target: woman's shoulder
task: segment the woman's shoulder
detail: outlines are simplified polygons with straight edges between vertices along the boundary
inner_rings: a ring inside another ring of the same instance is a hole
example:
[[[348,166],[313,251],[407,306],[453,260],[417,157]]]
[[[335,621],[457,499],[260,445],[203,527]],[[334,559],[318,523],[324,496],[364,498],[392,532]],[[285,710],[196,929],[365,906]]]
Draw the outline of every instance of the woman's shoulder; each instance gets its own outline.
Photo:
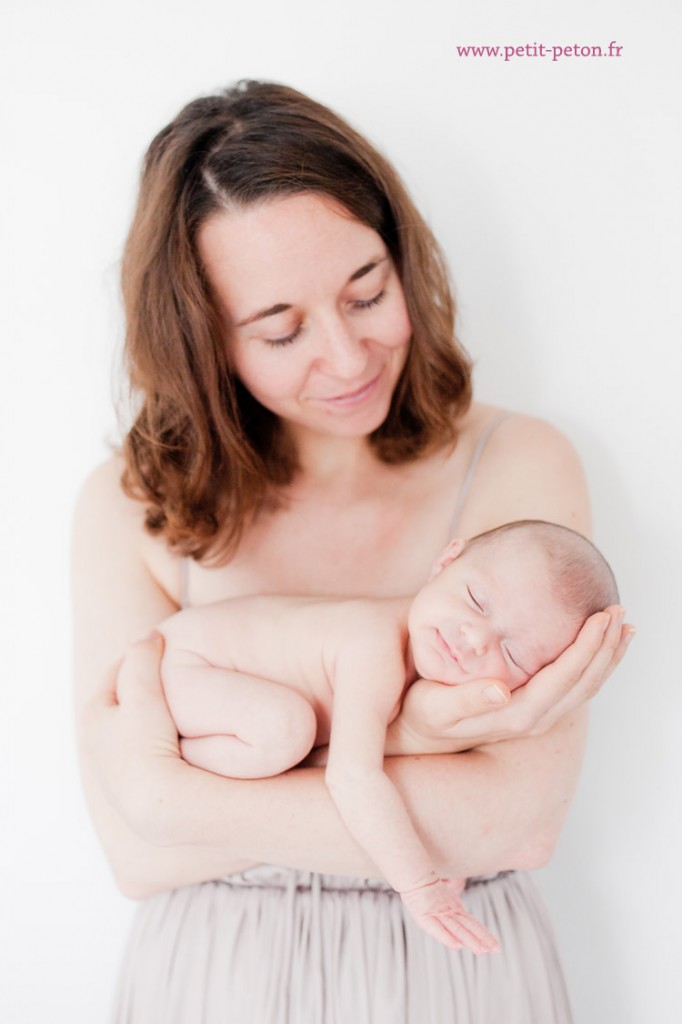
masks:
[[[543,458],[553,461],[576,461],[578,456],[570,440],[554,425],[543,419],[485,403],[473,402],[461,422],[460,438],[474,448],[484,441],[484,452],[489,462],[500,459],[522,462],[523,460]]]
[[[145,526],[146,504],[126,494],[121,483],[126,463],[121,455],[114,454],[94,468],[85,478],[77,498],[73,519],[73,546],[77,555],[79,550],[101,551],[102,555],[137,562],[166,590],[175,594],[179,577],[177,557],[171,553],[162,538],[150,535]]]
[[[80,488],[75,507],[74,522],[77,536],[80,531],[98,532],[103,539],[116,537],[141,542],[144,536],[145,504],[126,494],[121,483],[125,467],[124,458],[116,453],[98,465],[88,474]]]
[[[106,519],[108,513],[114,515],[127,508],[130,515],[142,508],[141,504],[129,498],[123,491],[121,481],[125,466],[123,457],[115,453],[91,470],[85,478],[79,493],[77,507],[85,512],[96,511],[104,514]]]
[[[473,449],[483,441],[479,461],[463,521],[476,523],[476,532],[516,519],[535,518],[564,523],[583,532],[589,532],[589,510],[586,486],[580,459],[571,441],[553,424],[536,417],[481,403],[473,403],[462,426],[462,435]]]

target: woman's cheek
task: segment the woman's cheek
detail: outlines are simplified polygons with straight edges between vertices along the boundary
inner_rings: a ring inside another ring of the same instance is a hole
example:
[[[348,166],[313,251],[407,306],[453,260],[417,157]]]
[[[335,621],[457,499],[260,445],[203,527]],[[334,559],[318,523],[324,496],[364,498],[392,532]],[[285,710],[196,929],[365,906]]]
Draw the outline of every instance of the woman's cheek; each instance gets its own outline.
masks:
[[[269,401],[287,397],[296,391],[299,384],[300,374],[294,360],[286,353],[273,350],[271,352],[255,353],[248,358],[238,356],[234,361],[234,370],[236,375],[251,394],[266,405]]]
[[[394,340],[392,347],[400,348],[409,346],[413,331],[412,326],[404,300],[402,306],[393,317],[388,333]]]

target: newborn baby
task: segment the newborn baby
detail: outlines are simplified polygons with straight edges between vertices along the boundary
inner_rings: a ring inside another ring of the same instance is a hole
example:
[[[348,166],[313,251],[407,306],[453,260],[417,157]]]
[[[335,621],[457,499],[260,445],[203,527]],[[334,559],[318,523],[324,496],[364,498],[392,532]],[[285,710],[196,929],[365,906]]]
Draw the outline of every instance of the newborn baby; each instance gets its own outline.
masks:
[[[268,596],[236,598],[178,612],[158,627],[166,641],[161,673],[168,704],[180,734],[182,755],[192,765],[231,777],[254,778],[277,774],[299,763],[314,746],[330,744],[325,779],[344,822],[424,929],[454,950],[465,946],[477,954],[498,950],[497,939],[465,912],[459,897],[464,881],[438,878],[399,794],[382,768],[387,729],[399,713],[405,695],[409,696],[400,724],[414,745],[425,739],[420,752],[431,752],[426,716],[433,722],[434,706],[446,721],[449,687],[485,677],[515,689],[562,653],[575,639],[586,618],[618,600],[615,582],[606,561],[589,541],[567,528],[538,521],[511,523],[467,541],[454,539],[434,565],[430,579],[413,599],[347,600]]]

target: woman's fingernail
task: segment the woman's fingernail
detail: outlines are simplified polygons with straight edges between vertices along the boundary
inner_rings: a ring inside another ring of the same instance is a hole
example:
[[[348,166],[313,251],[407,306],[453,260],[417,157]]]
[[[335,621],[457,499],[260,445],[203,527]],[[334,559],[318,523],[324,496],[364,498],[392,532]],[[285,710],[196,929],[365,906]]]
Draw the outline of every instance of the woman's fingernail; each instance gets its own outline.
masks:
[[[604,613],[604,617],[602,627],[602,633],[605,633],[610,623],[611,617],[609,613]]]
[[[619,625],[622,625],[626,614],[626,609],[621,606],[617,614],[617,620]]]
[[[484,689],[483,694],[484,697],[487,702],[498,705],[507,703],[508,697],[506,693],[501,688],[494,684],[491,684]]]
[[[636,634],[636,627],[629,627],[628,631],[624,639],[626,644],[629,644],[632,639]]]

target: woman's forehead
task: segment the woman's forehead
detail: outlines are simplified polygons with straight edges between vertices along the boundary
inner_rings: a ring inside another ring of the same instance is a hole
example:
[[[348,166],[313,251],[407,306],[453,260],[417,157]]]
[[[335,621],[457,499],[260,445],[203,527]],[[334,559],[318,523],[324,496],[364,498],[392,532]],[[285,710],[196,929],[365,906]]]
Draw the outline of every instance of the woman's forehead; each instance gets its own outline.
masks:
[[[313,193],[304,193],[213,214],[200,228],[197,241],[200,256],[210,275],[246,276],[257,269],[259,276],[274,268],[279,275],[295,274],[300,266],[309,271],[320,266],[320,257],[338,262],[340,271],[347,270],[349,275],[356,269],[353,263],[367,251],[369,259],[375,249],[379,255],[385,255],[385,247],[379,235],[366,225],[355,219],[340,205]]]
[[[386,248],[380,236],[366,225],[350,217],[345,210],[310,192],[215,215],[204,224],[198,236],[199,253],[215,295],[229,321],[234,325],[251,319],[261,311],[277,305],[307,307],[339,293],[353,275],[366,266],[387,259]]]

